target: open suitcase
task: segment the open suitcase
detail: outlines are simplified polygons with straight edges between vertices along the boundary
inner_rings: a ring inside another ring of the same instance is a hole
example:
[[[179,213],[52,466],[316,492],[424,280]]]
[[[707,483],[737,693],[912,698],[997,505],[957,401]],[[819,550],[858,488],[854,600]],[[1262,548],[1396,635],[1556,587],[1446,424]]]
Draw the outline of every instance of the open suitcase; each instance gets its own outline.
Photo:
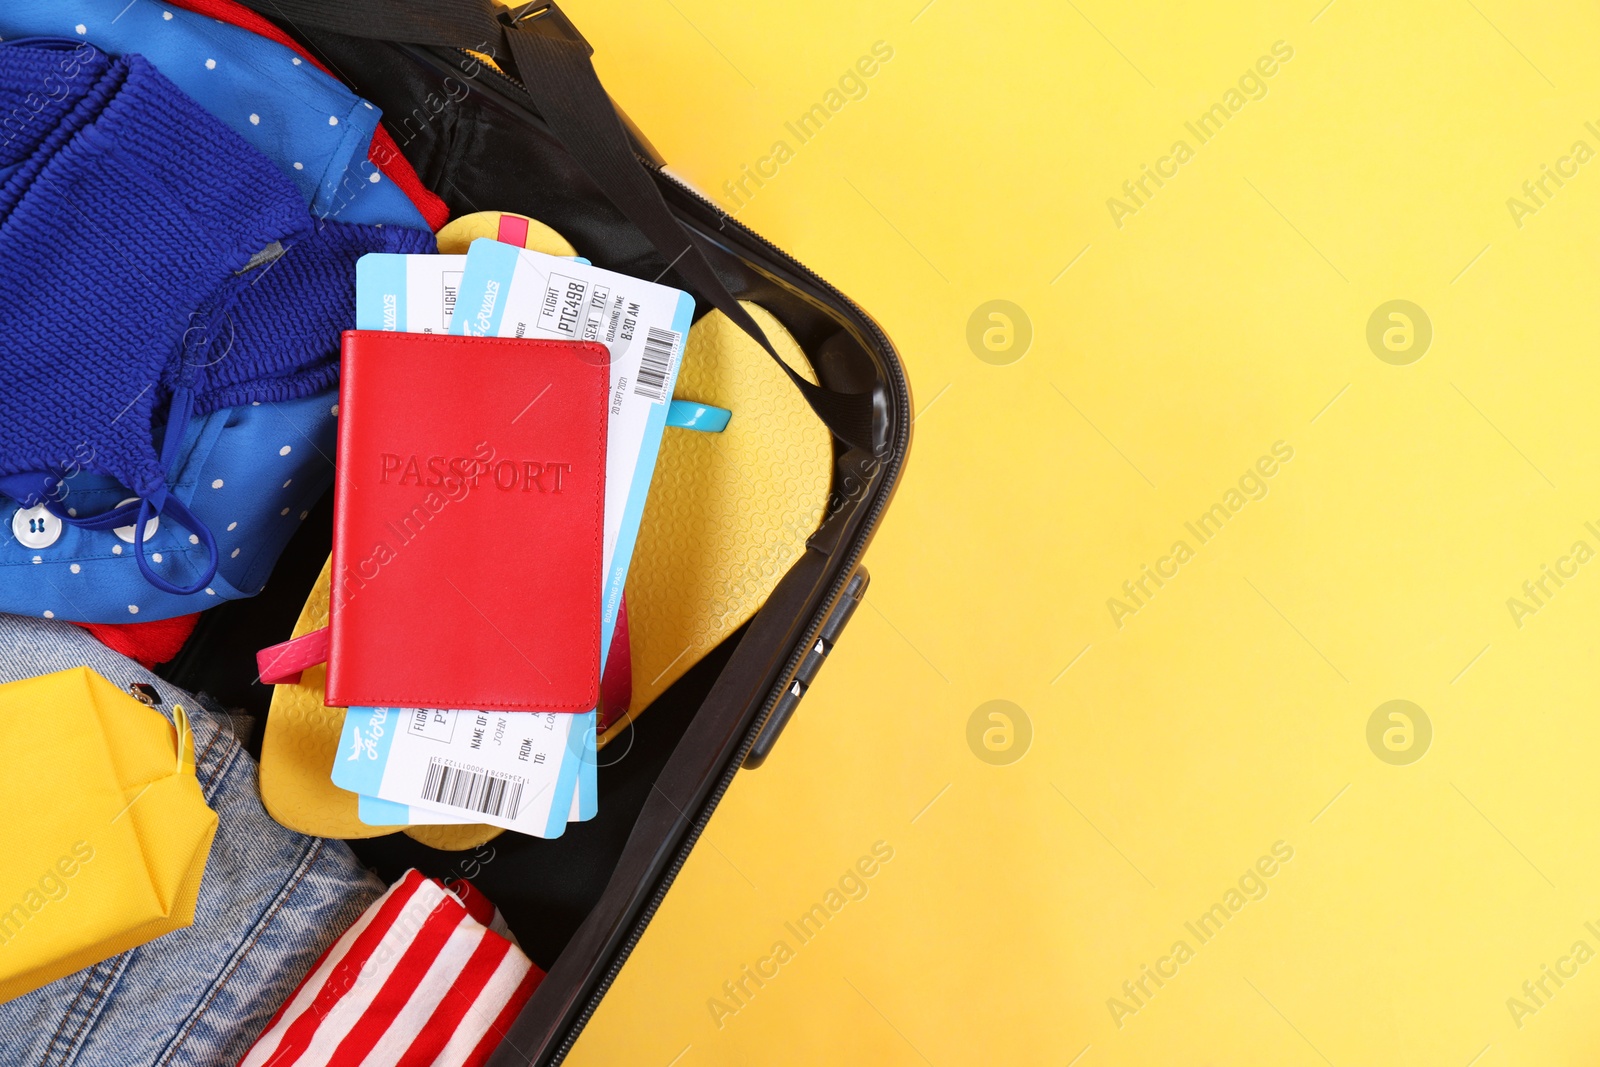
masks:
[[[351,843],[363,860],[391,882],[410,866],[437,877],[470,877],[497,903],[531,957],[549,972],[496,1054],[493,1064],[555,1064],[563,1059],[646,927],[737,770],[764,760],[865,592],[868,576],[860,559],[892,496],[907,453],[912,409],[905,375],[890,341],[872,319],[837,290],[671,175],[647,140],[613,109],[589,66],[589,46],[552,2],[506,9],[484,0],[245,0],[299,39],[384,112],[385,122],[422,178],[457,214],[488,207],[535,216],[564,233],[599,266],[677,286],[696,295],[696,316],[745,298],[769,310],[804,348],[824,388],[807,387],[807,400],[834,432],[833,490],[820,527],[757,615],[655,700],[622,740],[599,753],[600,815],[553,841],[505,835],[469,853],[438,852],[400,834]],[[254,652],[287,634],[329,550],[332,510],[325,500],[283,555],[264,594],[209,611],[181,654],[162,672],[176,684],[265,714],[270,688],[254,684]]]

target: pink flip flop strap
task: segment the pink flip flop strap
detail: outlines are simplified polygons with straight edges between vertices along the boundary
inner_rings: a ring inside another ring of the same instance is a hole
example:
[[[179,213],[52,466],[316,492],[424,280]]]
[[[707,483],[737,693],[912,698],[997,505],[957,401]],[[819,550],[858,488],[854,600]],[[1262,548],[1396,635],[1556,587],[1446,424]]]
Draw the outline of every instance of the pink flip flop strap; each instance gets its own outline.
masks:
[[[301,636],[258,651],[256,658],[261,682],[268,684],[297,684],[304,669],[326,662],[329,652],[329,629],[324,627]]]
[[[326,662],[329,652],[329,629],[324,627],[258,651],[257,660],[260,681],[266,684],[298,684],[304,669]],[[632,696],[631,658],[626,600],[625,596],[620,606],[612,643],[602,675],[602,703],[599,727],[602,732],[627,712]]]

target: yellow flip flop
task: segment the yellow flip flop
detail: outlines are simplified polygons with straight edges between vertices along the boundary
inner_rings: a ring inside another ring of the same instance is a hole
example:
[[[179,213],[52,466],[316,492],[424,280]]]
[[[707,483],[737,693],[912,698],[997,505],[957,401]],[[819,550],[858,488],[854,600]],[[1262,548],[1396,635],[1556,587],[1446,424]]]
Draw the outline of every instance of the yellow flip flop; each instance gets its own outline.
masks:
[[[343,839],[361,839],[391,834],[401,828],[369,825],[357,817],[358,795],[334,786],[329,776],[338,751],[345,710],[324,704],[325,664],[302,670],[299,682],[275,685],[262,745],[260,779],[263,802],[273,818],[286,827],[309,835]],[[511,239],[525,247],[554,255],[573,256],[577,251],[558,233],[534,219],[511,213],[493,211],[470,214],[451,221],[437,235],[440,253],[463,254],[476,237]],[[472,849],[500,834],[502,829],[478,824],[442,824],[405,827],[403,831],[426,846],[449,851]],[[297,639],[327,625],[331,587],[331,559],[325,564],[290,636]]]
[[[711,311],[691,328],[673,398],[731,410],[725,430],[709,433],[669,426],[665,431],[626,586],[633,689],[628,712],[610,726],[600,740],[606,743],[692,666],[756,613],[785,573],[799,559],[824,516],[831,485],[832,445],[830,433],[766,352],[719,311]],[[751,302],[742,302],[788,365],[812,383],[817,379],[799,345],[770,313]]]

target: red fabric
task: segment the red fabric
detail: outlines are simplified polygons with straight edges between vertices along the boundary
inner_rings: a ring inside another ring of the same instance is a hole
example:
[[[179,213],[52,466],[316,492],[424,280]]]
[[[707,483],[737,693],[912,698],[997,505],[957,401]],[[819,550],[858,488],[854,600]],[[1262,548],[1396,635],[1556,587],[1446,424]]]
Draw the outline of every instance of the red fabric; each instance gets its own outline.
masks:
[[[316,990],[307,1009],[287,1026],[273,1057],[273,1063],[291,1063],[300,1057],[333,1007],[360,982],[363,969],[386,938],[415,888],[423,879],[418,872],[410,871],[402,882],[403,892],[391,892],[370,907],[371,920],[344,950],[343,954]]]
[[[426,188],[385,128],[380,123],[375,132],[367,157],[411,199],[431,229],[437,231],[449,219],[449,210],[442,199]],[[241,27],[293,50],[325,73],[331,74],[327,67],[268,19],[232,0],[168,0],[176,6]]]
[[[394,1025],[409,1001],[420,977],[425,974],[461,922],[461,910],[445,905],[429,913],[418,931],[414,934],[369,1004],[330,1057],[330,1063],[363,1064],[384,1034]],[[503,956],[506,942],[490,942]]]
[[[507,1033],[545,974],[536,967],[531,967],[465,1062],[470,1065],[484,1065],[503,1042]],[[414,1067],[407,1063],[401,1067]]]
[[[396,1067],[435,1067],[451,1038],[475,1006],[485,987],[511,949],[510,943],[498,938],[492,940],[486,937],[480,944],[447,995],[435,1010],[430,1022],[396,1063]],[[464,1059],[465,1063],[483,1064],[502,1041],[511,1021],[503,1017],[508,1009],[513,1019],[543,974],[532,966],[479,1043]]]
[[[479,923],[459,900],[439,883],[411,870],[377,901],[326,951],[241,1061],[241,1067],[360,1067],[378,1063],[401,1067],[483,1067],[544,975],[510,940]]]
[[[473,919],[485,927],[491,927],[495,922],[497,911],[493,903],[474,885],[469,880],[462,878],[444,880],[445,888],[455,895]]]
[[[90,623],[77,623],[109,648],[138,662],[147,669],[174,659],[194,629],[201,615],[197,613],[168,619],[116,624]]]

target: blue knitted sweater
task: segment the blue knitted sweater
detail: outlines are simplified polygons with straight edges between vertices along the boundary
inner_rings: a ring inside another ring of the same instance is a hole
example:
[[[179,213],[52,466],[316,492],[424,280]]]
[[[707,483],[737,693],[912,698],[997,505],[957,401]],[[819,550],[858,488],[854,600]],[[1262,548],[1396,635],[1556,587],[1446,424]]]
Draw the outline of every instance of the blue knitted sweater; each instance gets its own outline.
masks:
[[[84,459],[160,509],[167,493],[157,437],[164,423],[181,424],[194,411],[311,395],[337,380],[338,332],[353,325],[354,261],[368,251],[426,252],[435,248],[427,231],[314,220],[296,187],[271,162],[191,100],[137,54],[114,59],[80,42],[0,43],[0,286],[7,296],[0,303],[0,476],[53,471]]]

